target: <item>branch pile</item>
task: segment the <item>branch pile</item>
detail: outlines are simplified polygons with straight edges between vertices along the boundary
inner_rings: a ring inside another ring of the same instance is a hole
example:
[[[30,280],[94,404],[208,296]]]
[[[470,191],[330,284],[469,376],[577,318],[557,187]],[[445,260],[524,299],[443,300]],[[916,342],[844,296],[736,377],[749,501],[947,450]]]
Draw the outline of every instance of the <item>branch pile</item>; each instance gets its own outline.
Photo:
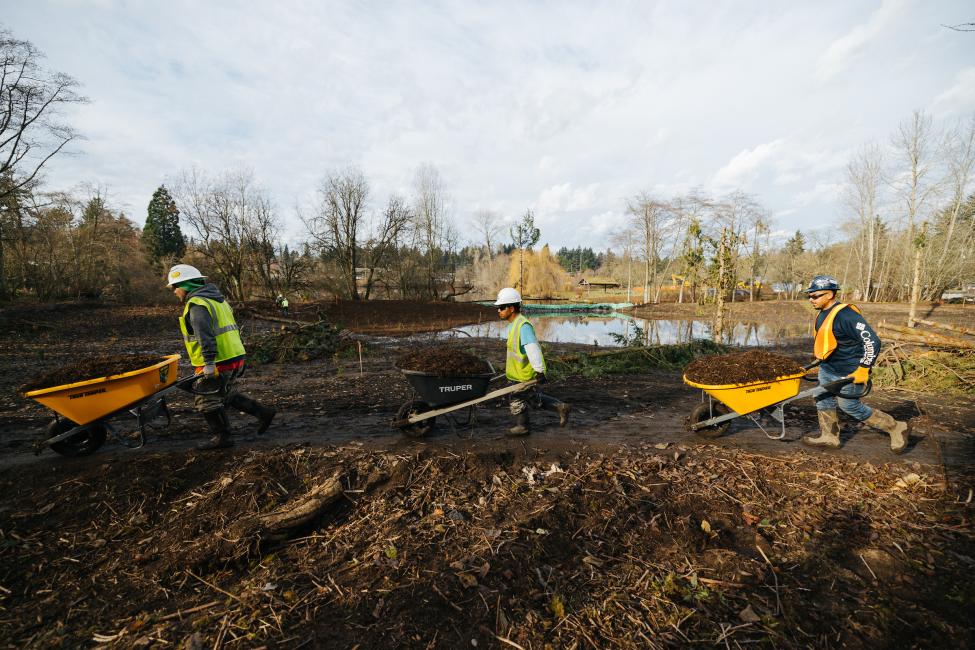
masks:
[[[248,359],[261,363],[280,363],[312,360],[331,357],[339,348],[341,341],[341,330],[324,320],[311,323],[261,317],[262,319],[280,323],[276,328],[268,331],[248,341]]]
[[[875,367],[874,382],[879,387],[904,389],[919,392],[937,392],[955,394],[975,394],[975,330],[926,320],[916,320],[917,324],[924,326],[928,329],[900,327],[881,322],[877,330],[885,340],[885,345]]]

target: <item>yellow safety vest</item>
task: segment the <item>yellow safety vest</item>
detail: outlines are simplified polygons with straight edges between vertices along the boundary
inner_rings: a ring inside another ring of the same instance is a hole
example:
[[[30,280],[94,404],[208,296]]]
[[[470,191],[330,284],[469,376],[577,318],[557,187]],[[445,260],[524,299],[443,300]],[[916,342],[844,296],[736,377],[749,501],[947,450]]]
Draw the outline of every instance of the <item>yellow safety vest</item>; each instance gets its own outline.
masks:
[[[814,349],[814,354],[817,359],[824,360],[830,356],[837,347],[837,341],[833,329],[833,322],[837,314],[844,308],[849,307],[859,314],[860,310],[854,305],[841,303],[834,306],[827,315],[822,324],[816,331]]]
[[[536,374],[530,363],[527,355],[522,353],[520,341],[522,326],[530,323],[523,315],[519,314],[510,324],[507,341],[506,370],[506,376],[510,381],[523,382],[533,379]],[[543,358],[543,372],[545,367]]]
[[[245,351],[232,310],[227,301],[220,302],[196,296],[187,300],[179,323],[190,362],[195,366],[204,366],[205,362],[199,336],[196,332],[190,335],[187,320],[190,307],[194,304],[205,307],[211,313],[214,333],[217,345],[217,355],[215,361],[217,363],[244,356]]]

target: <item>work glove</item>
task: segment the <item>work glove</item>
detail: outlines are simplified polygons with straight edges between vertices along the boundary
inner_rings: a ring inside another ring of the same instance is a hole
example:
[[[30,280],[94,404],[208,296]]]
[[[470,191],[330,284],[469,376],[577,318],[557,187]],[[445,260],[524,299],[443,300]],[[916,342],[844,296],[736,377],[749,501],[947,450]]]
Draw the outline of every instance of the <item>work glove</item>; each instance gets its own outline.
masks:
[[[535,377],[537,384],[542,384],[546,383],[547,379],[546,374],[544,373],[537,373]]]
[[[853,373],[847,376],[849,378],[853,378],[853,384],[865,384],[868,382],[870,374],[870,368],[862,366],[859,366]]]
[[[206,364],[203,368],[203,373],[205,377],[210,378],[215,376],[219,374],[215,365],[213,364]]]

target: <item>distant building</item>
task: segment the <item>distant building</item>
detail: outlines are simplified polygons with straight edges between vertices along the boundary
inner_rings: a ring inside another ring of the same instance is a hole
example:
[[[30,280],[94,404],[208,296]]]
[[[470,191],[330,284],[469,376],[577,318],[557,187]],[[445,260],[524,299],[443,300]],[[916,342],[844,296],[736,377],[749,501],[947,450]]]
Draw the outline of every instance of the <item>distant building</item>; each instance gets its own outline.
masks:
[[[585,287],[587,291],[591,291],[592,287],[601,288],[606,292],[611,288],[617,288],[621,287],[621,284],[609,278],[595,277],[591,279],[583,278],[578,282],[579,286]]]

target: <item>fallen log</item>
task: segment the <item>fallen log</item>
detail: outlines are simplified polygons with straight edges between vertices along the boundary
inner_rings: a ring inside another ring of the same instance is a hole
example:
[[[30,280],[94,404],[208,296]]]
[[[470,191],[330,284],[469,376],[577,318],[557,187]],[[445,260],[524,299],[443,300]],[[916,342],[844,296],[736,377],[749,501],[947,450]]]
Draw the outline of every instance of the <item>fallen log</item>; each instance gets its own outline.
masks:
[[[256,516],[256,529],[265,534],[281,534],[309,523],[324,512],[329,506],[343,495],[342,479],[343,475],[341,471],[337,471],[327,479],[313,488],[295,503],[290,503],[272,512]],[[248,528],[254,525],[248,523]]]
[[[918,342],[937,347],[942,347],[968,349],[975,349],[975,343],[970,342],[963,339],[935,333],[899,326],[888,324],[884,321],[879,324],[878,329],[885,331],[890,334],[892,338],[914,342]]]
[[[965,335],[975,336],[975,330],[963,327],[926,320],[920,319],[914,319],[915,323],[959,333]]]

